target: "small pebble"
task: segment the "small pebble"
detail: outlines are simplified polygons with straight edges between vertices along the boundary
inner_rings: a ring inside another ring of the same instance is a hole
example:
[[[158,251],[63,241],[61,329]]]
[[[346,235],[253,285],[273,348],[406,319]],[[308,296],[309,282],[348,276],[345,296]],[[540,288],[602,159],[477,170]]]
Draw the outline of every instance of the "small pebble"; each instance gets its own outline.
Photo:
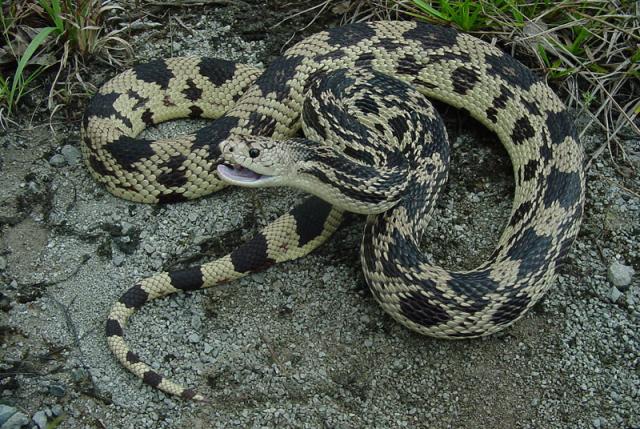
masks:
[[[33,422],[36,424],[39,429],[46,429],[47,425],[47,417],[44,411],[43,412],[42,410],[35,413],[32,418]]]
[[[608,269],[608,279],[614,286],[622,288],[624,290],[631,283],[632,277],[635,273],[634,269],[630,266],[624,265],[616,261],[611,264]]]
[[[112,259],[112,263],[116,266],[121,266],[123,263],[125,259],[123,255],[117,254],[115,255],[114,255]]]
[[[200,336],[198,335],[199,334],[193,333],[188,336],[188,340],[192,343],[198,343],[200,340]]]
[[[613,303],[617,302],[619,298],[623,295],[622,292],[615,287],[612,287],[610,290],[609,294],[609,298]]]
[[[6,269],[7,265],[6,259],[4,257],[0,256],[0,271],[4,271]]]
[[[121,231],[122,235],[129,235],[133,228],[133,226],[131,223],[125,222],[121,222]]]
[[[18,411],[15,407],[7,406],[9,405],[0,404],[0,426],[1,426],[13,415]]]
[[[50,158],[49,163],[51,166],[56,167],[60,167],[65,166],[67,162],[64,156],[60,154],[55,154]]]
[[[66,392],[65,386],[57,384],[53,384],[49,386],[49,393],[54,396],[61,397],[65,396]]]
[[[61,150],[62,155],[66,161],[70,166],[74,166],[78,164],[80,160],[81,156],[80,151],[76,147],[69,145],[65,145]]]
[[[57,417],[61,415],[62,415],[63,411],[62,406],[58,404],[54,404],[51,408],[51,413],[52,411],[53,416]]]
[[[26,425],[31,421],[28,416],[21,412],[16,412],[7,419],[1,427],[1,429],[17,429],[21,428]]]

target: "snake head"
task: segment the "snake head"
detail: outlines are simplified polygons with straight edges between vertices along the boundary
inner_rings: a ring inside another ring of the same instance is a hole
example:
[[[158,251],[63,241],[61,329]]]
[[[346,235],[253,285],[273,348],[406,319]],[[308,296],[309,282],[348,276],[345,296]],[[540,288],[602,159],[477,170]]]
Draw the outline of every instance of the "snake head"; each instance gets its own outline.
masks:
[[[295,152],[284,151],[279,147],[281,142],[275,141],[268,137],[254,136],[233,136],[222,142],[220,146],[223,162],[216,167],[220,179],[230,184],[246,187],[257,187],[278,186],[287,185],[289,180],[294,174],[296,169]]]

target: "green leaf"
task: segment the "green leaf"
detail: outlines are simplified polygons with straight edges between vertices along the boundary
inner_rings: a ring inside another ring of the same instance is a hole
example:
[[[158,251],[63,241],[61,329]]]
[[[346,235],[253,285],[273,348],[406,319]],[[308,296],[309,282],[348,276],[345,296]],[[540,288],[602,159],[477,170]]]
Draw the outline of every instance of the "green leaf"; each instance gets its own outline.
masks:
[[[414,4],[415,4],[421,9],[425,12],[435,17],[444,21],[449,21],[449,19],[444,15],[440,12],[422,0],[413,0]]]
[[[53,22],[55,26],[56,31],[60,34],[64,32],[64,23],[62,17],[60,0],[39,0],[39,4],[43,7]]]
[[[56,31],[56,27],[45,27],[33,38],[25,50],[18,63],[12,83],[10,94],[10,103],[17,102],[17,98],[14,100],[18,84],[22,84],[24,80],[22,74],[24,69],[35,52],[41,46],[44,41],[52,32]]]

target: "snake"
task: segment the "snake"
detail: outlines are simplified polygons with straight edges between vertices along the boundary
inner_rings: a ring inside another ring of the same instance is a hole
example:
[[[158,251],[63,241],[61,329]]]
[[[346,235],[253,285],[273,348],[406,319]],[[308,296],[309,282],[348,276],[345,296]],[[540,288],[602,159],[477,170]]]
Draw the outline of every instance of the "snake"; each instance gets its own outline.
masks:
[[[179,291],[197,290],[233,280],[283,261],[304,256],[324,242],[339,226],[346,210],[367,215],[360,252],[365,278],[374,298],[391,317],[414,332],[438,338],[460,339],[494,334],[519,320],[550,289],[579,229],[585,198],[584,153],[567,109],[551,88],[524,65],[495,46],[451,28],[411,21],[381,21],[351,24],[318,32],[291,47],[264,69],[218,59],[184,57],[155,60],[119,74],[104,85],[88,104],[81,127],[83,157],[92,177],[115,196],[140,203],[171,203],[202,197],[231,184],[252,187],[293,185],[314,194],[225,256],[206,264],[144,278],[126,291],[112,307],[106,321],[107,345],[121,364],[148,385],[184,399],[207,400],[202,394],[171,381],[142,361],[123,339],[127,319],[147,302]],[[450,271],[434,263],[420,249],[421,236],[448,173],[448,145],[439,143],[445,132],[424,97],[440,101],[466,112],[495,134],[511,158],[515,184],[511,213],[493,253],[475,269]],[[193,134],[155,141],[137,137],[144,128],[175,118],[207,118],[213,121]],[[360,94],[350,92],[348,82],[365,90]],[[379,87],[365,81],[383,83]],[[410,113],[400,113],[408,105]]]

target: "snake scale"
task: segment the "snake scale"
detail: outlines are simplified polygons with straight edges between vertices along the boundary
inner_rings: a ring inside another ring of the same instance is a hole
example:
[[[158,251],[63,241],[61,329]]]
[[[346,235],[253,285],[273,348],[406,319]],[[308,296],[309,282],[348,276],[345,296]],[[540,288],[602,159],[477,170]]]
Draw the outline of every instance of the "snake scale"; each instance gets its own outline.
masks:
[[[319,194],[282,216],[224,258],[178,272],[165,272],[143,280],[129,289],[112,308],[105,327],[109,347],[124,366],[149,385],[187,399],[204,400],[199,393],[175,384],[145,364],[125,343],[123,329],[128,318],[147,301],[183,290],[197,290],[233,280],[276,263],[303,256],[324,242],[340,224],[344,208],[368,214],[361,249],[362,266],[373,296],[393,318],[418,333],[443,338],[471,338],[495,333],[521,318],[552,285],[560,264],[578,232],[584,200],[583,152],[566,109],[553,91],[516,60],[491,45],[452,29],[405,21],[383,21],[348,25],[318,33],[296,44],[264,70],[209,58],[174,58],[143,64],[121,74],[104,85],[89,105],[82,125],[84,159],[94,178],[115,195],[132,201],[151,203],[175,202],[210,194],[230,182],[247,185],[292,184]],[[470,271],[454,272],[435,265],[420,252],[419,240],[448,167],[448,146],[436,144],[434,149],[422,149],[445,135],[424,95],[464,110],[496,134],[510,156],[516,181],[511,215],[494,251],[485,263]],[[160,141],[135,138],[145,127],[178,117],[215,118],[213,122],[192,135]],[[303,163],[301,183],[278,182],[279,167],[269,162],[274,159]],[[340,82],[382,81],[383,85],[374,96],[354,95]],[[423,114],[401,114],[402,98],[423,110]],[[337,118],[351,111],[356,122]],[[294,137],[302,126],[308,139]],[[335,103],[343,103],[343,113],[336,113]],[[340,158],[332,167],[327,160]],[[309,140],[322,140],[316,147]]]

